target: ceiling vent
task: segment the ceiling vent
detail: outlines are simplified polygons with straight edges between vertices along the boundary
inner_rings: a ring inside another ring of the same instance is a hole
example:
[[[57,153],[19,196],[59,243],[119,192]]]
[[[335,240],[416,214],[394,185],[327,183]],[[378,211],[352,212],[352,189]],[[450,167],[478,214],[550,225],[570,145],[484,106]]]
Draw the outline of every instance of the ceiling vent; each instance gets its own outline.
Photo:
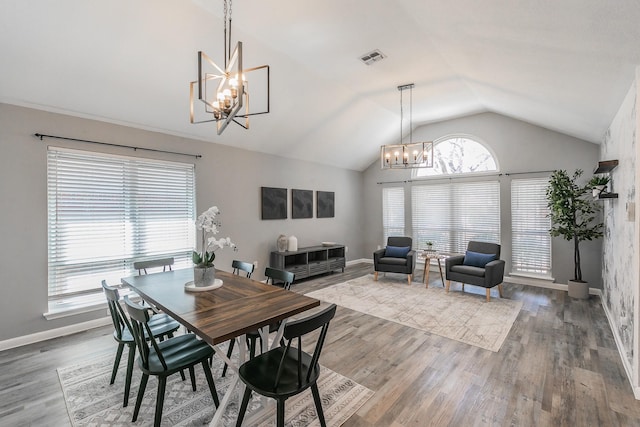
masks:
[[[370,65],[383,59],[386,57],[380,50],[376,49],[361,56],[360,59],[363,62],[367,65]]]

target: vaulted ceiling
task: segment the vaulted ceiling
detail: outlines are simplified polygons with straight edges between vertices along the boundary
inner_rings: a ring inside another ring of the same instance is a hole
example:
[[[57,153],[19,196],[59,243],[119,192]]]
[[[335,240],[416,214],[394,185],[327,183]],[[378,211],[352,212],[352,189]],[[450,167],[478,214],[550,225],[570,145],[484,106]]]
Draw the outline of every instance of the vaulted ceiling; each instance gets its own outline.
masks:
[[[233,124],[219,137],[213,124],[189,124],[189,82],[196,79],[197,53],[200,49],[219,62],[223,60],[222,0],[113,0],[96,2],[83,0],[0,0],[0,101],[95,119],[263,152],[362,171],[377,158],[380,145],[398,142],[400,135],[400,97],[396,86],[413,82],[413,127],[489,110],[598,144],[635,78],[635,67],[640,63],[640,3],[635,0],[518,0],[348,0],[303,1],[295,0],[236,0],[233,4],[233,41],[243,40],[245,68],[269,63],[271,76],[271,113],[252,117],[249,131]],[[387,58],[371,65],[362,64],[360,56],[378,48]],[[260,95],[260,76],[250,88]]]

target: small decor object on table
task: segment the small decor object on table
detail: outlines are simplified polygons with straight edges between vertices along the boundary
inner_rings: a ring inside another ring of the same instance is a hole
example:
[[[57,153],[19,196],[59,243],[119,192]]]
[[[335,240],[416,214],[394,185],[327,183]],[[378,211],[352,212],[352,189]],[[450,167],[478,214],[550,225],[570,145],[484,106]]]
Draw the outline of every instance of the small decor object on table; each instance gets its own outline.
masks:
[[[277,242],[277,248],[278,252],[283,252],[287,251],[288,244],[288,240],[289,241],[287,236],[283,234],[282,234],[278,237]]]
[[[297,251],[298,249],[298,241],[296,236],[293,235],[289,237],[288,242],[288,251],[293,252]]]
[[[432,252],[434,252],[434,243],[432,241],[429,241],[425,242],[426,247],[425,251]]]
[[[236,245],[231,241],[230,237],[216,239],[215,235],[218,234],[221,224],[219,220],[216,220],[216,216],[220,214],[220,210],[215,206],[213,206],[198,217],[196,221],[196,227],[202,231],[201,252],[193,251],[192,256],[192,260],[194,264],[194,281],[185,284],[185,289],[190,290],[200,290],[213,289],[222,286],[222,281],[215,278],[215,268],[214,264],[215,256],[215,251],[228,246],[237,251]]]

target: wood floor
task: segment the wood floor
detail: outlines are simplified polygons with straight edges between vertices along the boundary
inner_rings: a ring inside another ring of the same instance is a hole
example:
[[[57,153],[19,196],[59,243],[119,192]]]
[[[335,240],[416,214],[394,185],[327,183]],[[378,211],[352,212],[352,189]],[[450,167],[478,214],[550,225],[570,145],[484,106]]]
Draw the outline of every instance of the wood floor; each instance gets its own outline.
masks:
[[[640,401],[635,400],[599,299],[594,297],[587,301],[570,300],[564,292],[518,285],[504,284],[504,297],[523,301],[523,308],[500,351],[496,353],[464,344],[340,307],[332,323],[321,359],[322,364],[375,391],[375,395],[352,417],[345,423],[345,427],[366,426],[398,427],[410,426],[640,426]],[[116,353],[109,326],[15,349],[0,352],[0,426],[70,426],[56,371],[57,367],[73,364],[83,358]],[[294,284],[293,290],[307,292],[373,272],[371,263],[346,267],[345,273],[336,273]],[[467,286],[466,292],[475,292],[484,299],[484,289]],[[439,275],[431,273],[432,286],[442,286]],[[452,292],[460,291],[459,285],[452,283]],[[422,280],[422,273],[417,271],[416,281]],[[425,286],[416,282],[411,286]],[[497,289],[491,297],[497,298]]]

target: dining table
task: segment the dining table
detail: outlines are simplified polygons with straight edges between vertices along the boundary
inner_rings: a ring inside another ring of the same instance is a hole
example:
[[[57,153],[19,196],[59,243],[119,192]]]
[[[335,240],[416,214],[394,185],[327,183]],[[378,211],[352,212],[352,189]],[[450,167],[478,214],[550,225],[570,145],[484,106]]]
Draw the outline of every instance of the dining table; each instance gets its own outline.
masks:
[[[278,345],[288,318],[320,305],[320,301],[279,287],[220,270],[216,270],[216,279],[222,280],[222,286],[213,290],[200,291],[184,286],[193,282],[193,269],[179,269],[171,271],[122,278],[122,283],[140,295],[142,299],[168,314],[190,331],[212,346],[216,354],[235,372],[246,359],[246,332],[259,330],[264,350]],[[238,384],[238,375],[235,376],[212,419],[210,426],[221,426],[223,421],[222,415],[230,402],[235,388]],[[237,362],[230,360],[219,344],[236,339],[240,355]],[[280,322],[280,328],[269,345],[269,325]]]

